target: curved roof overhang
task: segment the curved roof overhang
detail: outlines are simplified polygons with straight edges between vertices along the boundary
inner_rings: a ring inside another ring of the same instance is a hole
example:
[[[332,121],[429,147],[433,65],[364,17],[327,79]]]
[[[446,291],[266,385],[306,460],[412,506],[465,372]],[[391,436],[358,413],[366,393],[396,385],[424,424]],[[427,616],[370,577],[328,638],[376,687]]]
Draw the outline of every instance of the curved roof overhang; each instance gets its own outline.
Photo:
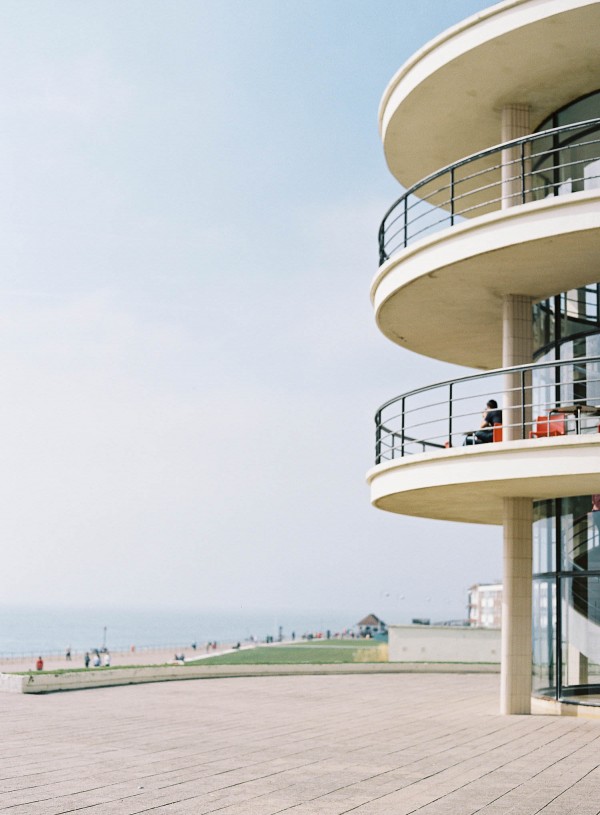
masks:
[[[596,0],[508,0],[471,17],[437,37],[415,54],[395,75],[385,92],[380,106],[379,121],[386,159],[392,173],[406,188],[451,162],[501,142],[501,109],[506,104],[525,104],[530,106],[532,127],[536,127],[548,115],[571,101],[600,87],[600,49],[597,44],[600,27],[600,2]]]

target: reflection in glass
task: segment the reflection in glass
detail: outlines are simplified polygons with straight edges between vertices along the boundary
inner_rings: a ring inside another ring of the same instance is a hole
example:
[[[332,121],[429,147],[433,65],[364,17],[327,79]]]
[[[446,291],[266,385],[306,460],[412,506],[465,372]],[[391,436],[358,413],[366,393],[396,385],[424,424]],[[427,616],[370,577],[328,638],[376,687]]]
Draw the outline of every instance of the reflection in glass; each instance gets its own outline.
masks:
[[[562,660],[562,685],[570,697],[578,693],[587,696],[587,702],[600,702],[600,624],[600,576],[577,576],[564,579],[562,610],[562,634],[561,638]]]
[[[565,359],[596,354],[600,344],[594,337],[600,330],[600,286],[596,283],[535,303],[533,309],[534,357],[536,361],[558,358]]]
[[[533,541],[533,570],[534,574],[550,573],[555,571],[556,558],[555,511],[554,507],[556,501],[548,500],[534,502]]]
[[[533,176],[531,193],[535,201],[547,197],[595,189],[600,186],[600,125],[588,125],[566,132],[554,133],[537,140],[531,157]],[[600,117],[600,90],[572,103],[549,117],[536,128],[536,132],[541,132],[562,126],[584,122]]]
[[[545,695],[554,695],[556,684],[556,651],[555,647],[556,613],[556,590],[555,581],[550,579],[536,579],[533,583],[533,625],[532,632],[533,692]]]
[[[600,705],[600,496],[581,495],[534,502],[533,549],[534,564],[533,607],[533,688],[535,694],[581,703]]]
[[[561,499],[561,532],[562,570],[567,571],[583,571],[592,568],[596,558],[594,551],[594,543],[597,542],[597,537],[594,533],[595,528],[592,518],[592,497],[588,496],[574,496]]]

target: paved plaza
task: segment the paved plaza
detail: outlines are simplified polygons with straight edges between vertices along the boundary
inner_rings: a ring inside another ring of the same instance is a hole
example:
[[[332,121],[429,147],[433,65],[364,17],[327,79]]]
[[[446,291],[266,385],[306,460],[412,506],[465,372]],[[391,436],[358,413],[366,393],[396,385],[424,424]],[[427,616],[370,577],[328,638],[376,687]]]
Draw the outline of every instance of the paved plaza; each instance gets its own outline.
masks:
[[[90,815],[133,815],[137,813],[248,815],[304,815],[354,813],[358,815],[475,815],[597,815],[600,811],[600,720],[533,716],[499,717],[497,675],[376,675],[361,676],[307,676],[205,680],[91,690],[42,696],[0,695],[0,810],[16,815],[54,815],[83,812]]]

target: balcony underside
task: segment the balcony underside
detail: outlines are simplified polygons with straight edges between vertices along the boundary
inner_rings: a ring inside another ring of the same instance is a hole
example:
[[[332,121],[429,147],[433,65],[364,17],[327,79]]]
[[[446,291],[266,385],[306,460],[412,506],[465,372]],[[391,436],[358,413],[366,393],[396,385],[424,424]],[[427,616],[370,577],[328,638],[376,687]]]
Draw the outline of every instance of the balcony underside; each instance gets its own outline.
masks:
[[[379,270],[370,289],[378,327],[393,342],[420,354],[453,363],[484,369],[499,367],[502,363],[502,297],[509,294],[526,295],[538,300],[600,280],[600,190],[592,190],[530,203],[483,216],[439,232],[414,244],[391,258]]]
[[[575,99],[598,88],[600,71],[600,50],[597,45],[600,22],[600,4],[592,0],[547,0],[543,3],[526,0],[510,0],[477,14],[441,35],[423,48],[400,69],[386,90],[380,108],[380,125],[386,157],[391,171],[406,188],[440,167],[495,144],[501,140],[500,129],[501,109],[506,103],[530,105],[532,126],[536,125],[552,112]]]
[[[371,469],[367,476],[371,491],[371,503],[378,508],[395,513],[440,520],[488,524],[502,524],[503,497],[522,497],[540,499],[600,493],[600,434],[497,443],[444,450],[439,453],[414,455],[381,464]]]

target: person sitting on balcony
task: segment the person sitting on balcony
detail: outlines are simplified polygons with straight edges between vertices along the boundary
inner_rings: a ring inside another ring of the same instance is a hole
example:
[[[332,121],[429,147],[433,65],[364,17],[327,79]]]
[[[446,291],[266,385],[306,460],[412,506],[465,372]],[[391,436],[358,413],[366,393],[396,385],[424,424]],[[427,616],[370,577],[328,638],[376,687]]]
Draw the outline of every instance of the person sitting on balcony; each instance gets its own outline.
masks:
[[[464,445],[491,443],[493,440],[493,428],[494,424],[502,424],[502,410],[498,408],[497,400],[491,399],[486,403],[486,408],[482,414],[483,420],[479,430],[470,433],[465,437]]]

